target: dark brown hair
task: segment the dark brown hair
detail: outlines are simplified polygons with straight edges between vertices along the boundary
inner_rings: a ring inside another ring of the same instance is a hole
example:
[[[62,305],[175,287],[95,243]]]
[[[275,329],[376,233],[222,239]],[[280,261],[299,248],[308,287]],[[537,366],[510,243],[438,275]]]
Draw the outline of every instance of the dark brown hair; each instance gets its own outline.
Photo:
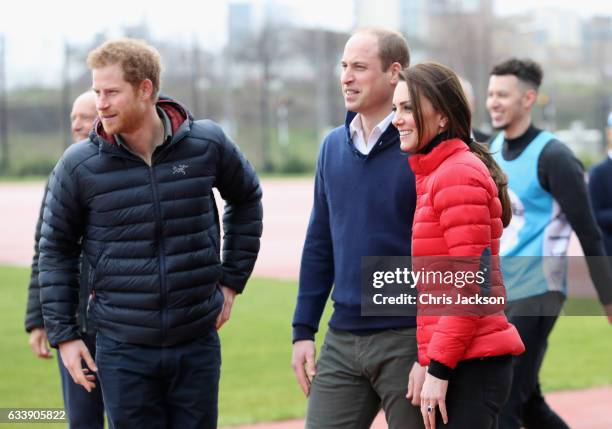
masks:
[[[494,66],[489,75],[494,75],[498,76],[502,75],[515,75],[520,81],[537,90],[542,82],[543,76],[543,72],[541,66],[533,60],[527,59],[510,58]]]
[[[467,143],[470,149],[487,167],[498,189],[498,196],[502,205],[502,214],[501,219],[504,226],[509,225],[512,214],[510,199],[508,193],[508,178],[495,161],[488,150],[483,144],[473,141],[471,137],[471,112],[465,95],[458,77],[449,67],[433,62],[426,62],[409,68],[400,73],[400,81],[406,82],[411,100],[413,114],[419,139],[418,148],[427,143],[422,141],[424,128],[421,97],[425,98],[431,103],[433,108],[447,118],[447,127],[445,131],[449,138],[458,138]]]

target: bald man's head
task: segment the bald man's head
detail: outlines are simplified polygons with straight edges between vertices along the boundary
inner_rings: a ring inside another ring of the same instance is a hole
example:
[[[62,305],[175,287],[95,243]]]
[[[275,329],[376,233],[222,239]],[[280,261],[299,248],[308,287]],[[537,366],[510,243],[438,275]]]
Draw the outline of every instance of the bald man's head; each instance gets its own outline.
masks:
[[[72,138],[73,143],[83,140],[87,138],[90,130],[93,128],[93,124],[97,116],[95,100],[95,93],[90,90],[77,97],[74,101],[70,117]]]

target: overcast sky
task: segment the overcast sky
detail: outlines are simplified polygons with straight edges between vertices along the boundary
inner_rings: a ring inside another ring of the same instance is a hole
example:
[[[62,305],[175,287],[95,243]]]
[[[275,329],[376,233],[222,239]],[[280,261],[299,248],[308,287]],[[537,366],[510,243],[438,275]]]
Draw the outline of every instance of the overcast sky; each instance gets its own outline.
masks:
[[[0,32],[5,34],[7,55],[7,84],[11,87],[38,82],[48,85],[57,83],[61,68],[63,40],[76,44],[90,42],[94,34],[104,31],[111,36],[120,34],[122,26],[137,24],[146,21],[155,37],[173,37],[188,44],[195,35],[202,45],[210,49],[220,48],[225,40],[227,13],[227,0],[176,0],[172,2],[153,2],[149,0],[106,0],[95,2],[79,0],[62,0],[55,2],[39,0],[28,0],[5,5],[0,16]],[[290,4],[295,10],[298,22],[310,26],[316,26],[349,31],[353,23],[352,0],[276,0],[282,3]],[[583,16],[596,14],[612,15],[612,0],[495,0],[495,13],[504,15],[523,12],[532,8],[534,4],[568,10]]]

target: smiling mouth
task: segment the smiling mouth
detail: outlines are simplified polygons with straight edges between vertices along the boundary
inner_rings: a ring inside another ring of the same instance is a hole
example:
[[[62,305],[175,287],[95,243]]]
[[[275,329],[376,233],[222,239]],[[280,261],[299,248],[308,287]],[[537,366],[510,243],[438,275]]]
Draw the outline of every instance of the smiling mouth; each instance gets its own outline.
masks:
[[[414,131],[410,130],[400,130],[399,133],[400,137],[406,136],[411,134]]]

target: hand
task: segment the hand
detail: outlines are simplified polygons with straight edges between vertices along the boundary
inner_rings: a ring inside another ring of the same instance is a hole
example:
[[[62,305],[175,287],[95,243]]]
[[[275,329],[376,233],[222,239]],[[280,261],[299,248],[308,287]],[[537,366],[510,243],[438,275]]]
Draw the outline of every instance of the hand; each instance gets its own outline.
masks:
[[[316,373],[315,359],[316,355],[316,350],[314,341],[310,340],[303,340],[297,341],[293,344],[292,362],[291,363],[297,379],[297,381],[306,396],[309,396],[311,383]]]
[[[438,406],[444,422],[446,425],[448,423],[448,419],[445,401],[445,399],[448,387],[448,380],[442,380],[428,373],[427,372],[421,392],[421,411],[426,429],[435,429],[436,412],[435,407]],[[431,406],[431,411],[427,411],[429,406]]]
[[[90,371],[97,372],[97,368],[92,357],[83,341],[80,339],[63,342],[59,344],[59,351],[64,365],[70,374],[75,383],[83,386],[89,393],[97,385],[94,383],[95,377]],[[88,368],[82,368],[82,360],[84,360]]]
[[[604,311],[607,316],[609,324],[612,324],[612,303],[611,303],[604,306]]]
[[[30,347],[35,355],[39,358],[48,359],[52,358],[48,344],[48,340],[46,332],[43,328],[33,328],[30,333],[28,342]]]
[[[216,320],[216,329],[219,330],[230,318],[231,311],[236,294],[235,290],[226,286],[221,285],[220,289],[224,297],[224,301],[222,309]]]
[[[419,406],[421,403],[421,392],[425,378],[426,374],[427,367],[423,367],[417,362],[415,362],[409,374],[408,384],[408,388],[406,398],[411,401],[412,405]]]

